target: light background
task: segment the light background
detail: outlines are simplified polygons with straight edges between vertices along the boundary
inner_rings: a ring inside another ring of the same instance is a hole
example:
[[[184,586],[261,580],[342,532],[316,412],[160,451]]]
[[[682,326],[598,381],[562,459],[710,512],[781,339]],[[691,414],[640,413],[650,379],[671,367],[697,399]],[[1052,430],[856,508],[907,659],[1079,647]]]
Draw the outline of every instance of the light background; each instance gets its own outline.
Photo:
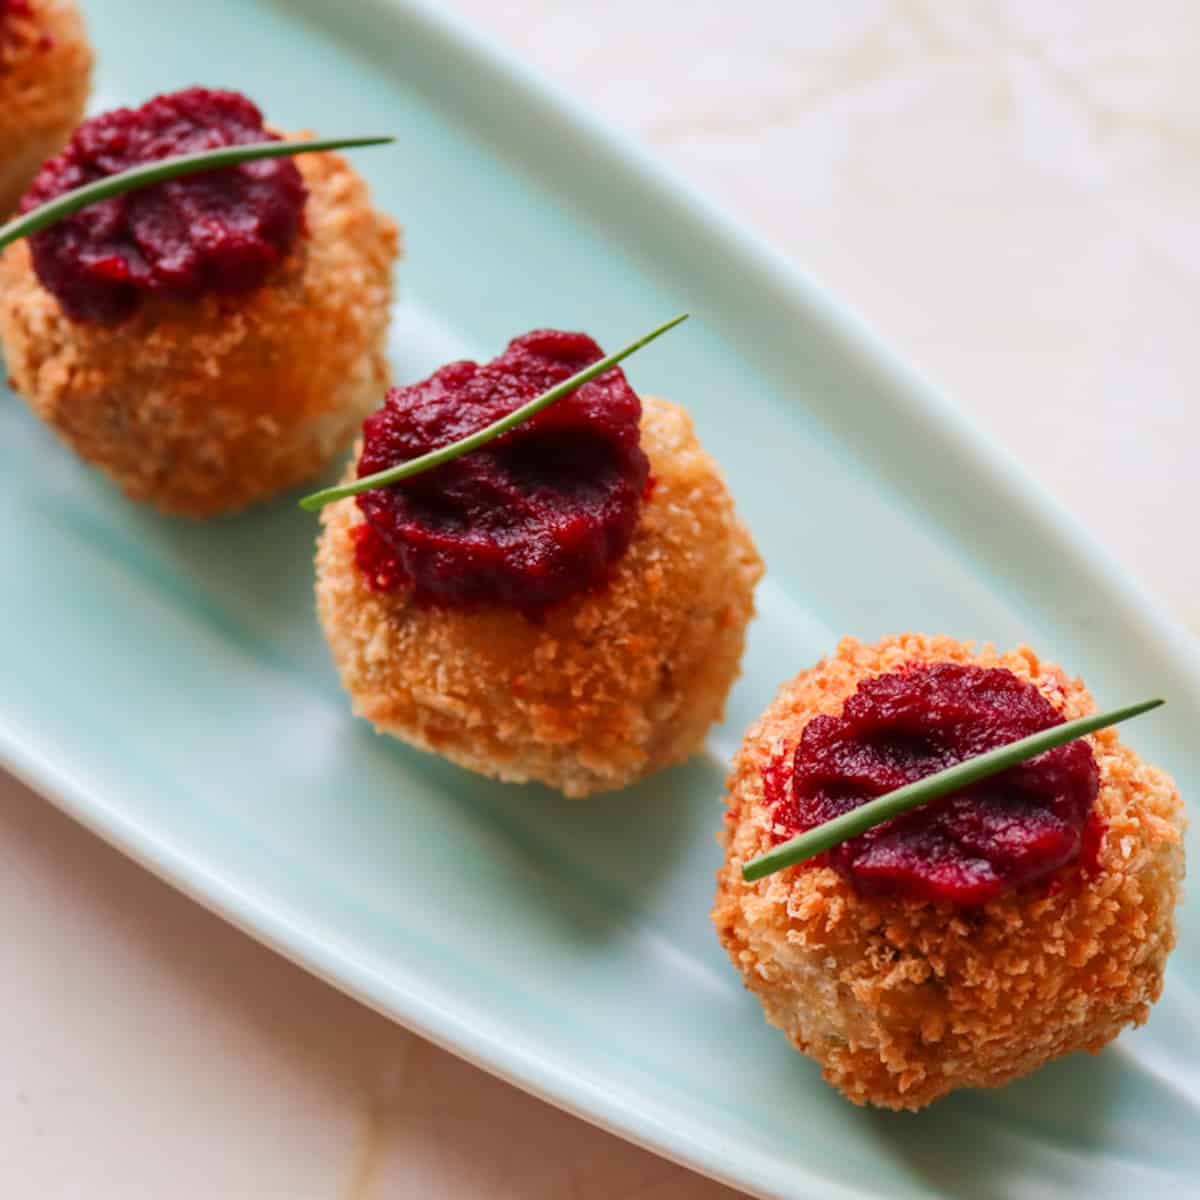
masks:
[[[858,309],[1076,512],[1188,624],[1200,630],[1196,368],[1200,297],[1200,80],[1195,69],[1200,10],[1193,0],[1073,0],[740,1],[457,0],[457,7],[605,116],[650,144],[664,159]],[[701,1200],[731,1194],[539,1103],[430,1047],[289,966],[124,861],[3,775],[0,782],[0,1195],[16,1199],[375,1200],[415,1197]]]

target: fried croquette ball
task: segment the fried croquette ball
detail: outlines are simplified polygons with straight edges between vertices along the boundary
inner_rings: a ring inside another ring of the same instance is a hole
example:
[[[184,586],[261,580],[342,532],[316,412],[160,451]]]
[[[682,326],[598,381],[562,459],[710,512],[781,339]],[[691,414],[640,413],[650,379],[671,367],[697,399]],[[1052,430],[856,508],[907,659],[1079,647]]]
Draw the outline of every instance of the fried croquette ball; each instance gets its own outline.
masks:
[[[606,584],[559,603],[535,619],[507,606],[445,607],[415,601],[410,586],[384,592],[371,587],[355,558],[364,516],[352,498],[326,506],[317,553],[318,614],[355,712],[383,731],[482,774],[514,782],[541,781],[573,797],[616,789],[690,756],[722,714],[727,693],[736,677],[762,564],[713,460],[699,447],[686,411],[659,398],[642,398],[641,441],[653,481],[627,548],[614,565]]]
[[[1162,990],[1165,961],[1175,942],[1174,912],[1184,871],[1182,802],[1170,778],[1138,757],[1110,728],[1088,738],[1096,772],[1085,848],[1076,858],[1035,881],[1003,891],[985,903],[965,905],[913,896],[913,870],[932,887],[950,860],[937,864],[954,815],[930,817],[918,828],[924,859],[911,865],[882,826],[877,839],[840,859],[802,863],[749,884],[742,880],[742,865],[793,832],[785,806],[797,803],[787,766],[811,721],[839,718],[864,682],[882,678],[885,692],[905,670],[950,664],[990,669],[973,675],[976,696],[993,690],[1001,667],[1034,689],[1068,721],[1095,711],[1087,689],[1026,647],[1005,655],[942,637],[906,635],[867,645],[846,638],[835,654],[786,684],[745,738],[728,781],[726,847],[713,916],[719,938],[768,1017],[803,1052],[821,1064],[825,1079],[855,1103],[916,1110],[956,1088],[998,1086],[1078,1049],[1096,1052],[1127,1026],[1142,1023]],[[1061,830],[1044,812],[1024,845],[1030,854],[1051,847]],[[905,754],[905,736],[885,736],[887,754]],[[988,864],[970,860],[966,868],[990,879]],[[822,743],[834,725],[815,725],[815,743]],[[794,792],[779,802],[780,783]]]
[[[44,160],[62,147],[82,117],[89,92],[92,56],[80,10],[72,0],[0,0],[0,220],[10,214]]]
[[[240,509],[311,478],[348,443],[387,387],[385,343],[399,233],[392,221],[372,209],[365,183],[338,154],[316,153],[255,164],[245,178],[218,172],[165,184],[163,216],[140,201],[124,210],[132,232],[118,231],[118,245],[167,233],[157,255],[133,255],[128,272],[110,273],[109,226],[103,219],[64,232],[47,246],[18,242],[0,256],[0,336],[14,387],[81,457],[103,469],[130,496],[170,513],[199,517]],[[139,111],[119,110],[104,120],[142,121],[147,111],[203,134],[208,112],[233,124],[235,141],[260,137],[261,114],[241,96],[193,89],[153,101]],[[51,179],[74,167],[66,154],[45,168]],[[175,229],[188,231],[176,245]]]

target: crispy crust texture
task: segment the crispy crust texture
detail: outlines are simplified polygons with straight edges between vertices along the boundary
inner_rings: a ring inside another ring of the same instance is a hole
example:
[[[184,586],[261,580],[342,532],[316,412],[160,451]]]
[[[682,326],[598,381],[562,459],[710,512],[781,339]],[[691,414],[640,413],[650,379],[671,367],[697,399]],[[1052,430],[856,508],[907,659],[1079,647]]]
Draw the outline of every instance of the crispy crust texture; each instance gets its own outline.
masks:
[[[415,606],[405,592],[381,593],[367,588],[355,564],[351,530],[363,520],[353,499],[326,507],[317,554],[317,600],[319,617],[355,711],[383,731],[486,775],[510,781],[542,781],[572,797],[619,788],[691,755],[719,716],[738,670],[761,562],[714,462],[701,450],[686,411],[661,399],[643,398],[642,440],[655,482],[632,541],[605,587],[557,606],[538,624],[509,609],[453,610]]]
[[[918,1110],[954,1088],[998,1086],[1075,1050],[1097,1051],[1128,1025],[1142,1023],[1161,992],[1165,961],[1175,942],[1174,912],[1184,871],[1182,803],[1170,777],[1139,759],[1110,729],[1090,737],[1102,773],[1097,805],[1105,830],[1095,873],[1068,865],[1049,882],[1018,890],[978,909],[863,896],[830,867],[799,865],[749,885],[741,880],[740,865],[771,845],[771,824],[763,793],[762,770],[797,738],[813,715],[836,714],[862,678],[913,662],[946,661],[1005,667],[1036,686],[1070,719],[1095,711],[1086,687],[1024,647],[1006,655],[946,638],[909,634],[868,645],[846,638],[835,654],[786,684],[745,738],[729,780],[725,863],[719,874],[714,920],[719,937],[771,1022],[823,1067],[824,1077],[854,1103]]]
[[[195,301],[150,297],[131,319],[114,326],[69,321],[33,273],[28,245],[19,242],[0,256],[0,335],[15,387],[80,456],[102,468],[130,496],[168,512],[199,517],[240,509],[311,478],[354,437],[362,418],[382,400],[389,379],[384,352],[399,234],[394,223],[371,207],[365,183],[340,156],[320,152],[295,158],[309,190],[305,234],[262,287],[241,296],[206,295]]]
[[[43,162],[61,149],[80,120],[89,94],[92,56],[81,14],[75,0],[29,0],[29,13],[11,13],[0,30],[0,219],[12,212]]]

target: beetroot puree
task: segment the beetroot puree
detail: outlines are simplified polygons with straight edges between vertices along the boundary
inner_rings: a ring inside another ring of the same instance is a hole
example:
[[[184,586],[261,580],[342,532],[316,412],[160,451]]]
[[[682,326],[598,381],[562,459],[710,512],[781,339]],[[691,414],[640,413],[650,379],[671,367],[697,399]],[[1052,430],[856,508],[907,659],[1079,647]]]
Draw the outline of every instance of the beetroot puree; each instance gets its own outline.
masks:
[[[69,317],[79,321],[116,322],[134,313],[147,293],[190,298],[209,292],[234,293],[257,287],[291,247],[302,226],[306,191],[297,167],[290,159],[263,160],[167,182],[98,203],[29,238],[35,272]],[[23,212],[77,187],[134,166],[178,154],[275,139],[264,127],[261,112],[248,99],[235,93],[195,88],[153,99],[138,110],[118,109],[82,123],[63,152],[45,164],[21,203]]]
[[[1052,704],[1033,686],[1007,670],[941,663],[916,665],[863,680],[838,717],[817,716],[808,723],[794,754],[791,772],[769,769],[764,780],[775,821],[786,829],[778,841],[814,827],[869,800],[949,766],[1064,721]],[[1019,885],[1039,879],[1079,856],[1100,779],[1090,744],[1079,739],[877,827],[829,851],[825,859],[862,891],[967,905],[984,903]]]
[[[366,519],[357,546],[357,562],[371,586],[385,590],[409,584],[418,603],[449,606],[502,605],[536,616],[571,596],[601,583],[630,542],[647,485],[649,462],[639,446],[641,405],[619,368],[612,368],[502,437],[461,458],[399,484],[361,494],[356,500]],[[358,475],[368,475],[452,442],[498,419],[604,355],[588,335],[541,330],[514,340],[499,357],[484,365],[464,361],[445,366],[424,382],[390,391],[382,408],[366,420]]]

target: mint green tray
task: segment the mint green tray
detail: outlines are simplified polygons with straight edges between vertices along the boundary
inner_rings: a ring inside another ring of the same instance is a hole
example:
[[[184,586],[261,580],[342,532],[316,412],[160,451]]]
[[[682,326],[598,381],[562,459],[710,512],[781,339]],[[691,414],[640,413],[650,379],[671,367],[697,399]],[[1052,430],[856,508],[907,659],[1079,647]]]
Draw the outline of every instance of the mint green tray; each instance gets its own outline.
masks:
[[[1165,996],[1147,1027],[1096,1057],[1076,1056],[1000,1092],[957,1095],[916,1116],[862,1112],[845,1103],[766,1025],[718,946],[708,923],[724,760],[779,682],[851,632],[865,638],[912,628],[1014,643],[1028,638],[1086,676],[1103,705],[1164,693],[1172,704],[1125,734],[1195,793],[1200,689],[1197,651],[1056,507],[836,302],[577,108],[430,7],[385,0],[164,4],[159,0],[92,0],[89,9],[101,56],[99,104],[134,101],[196,81],[247,89],[282,126],[399,134],[399,147],[357,156],[379,202],[405,222],[409,239],[392,353],[398,378],[409,379],[462,352],[489,357],[512,335],[541,324],[586,329],[611,347],[685,307],[696,319],[630,363],[634,385],[686,402],[722,465],[770,568],[741,679],[709,755],[613,798],[571,804],[539,789],[496,785],[377,737],[350,717],[314,621],[310,571],[315,522],[287,499],[240,519],[197,525],[165,520],[132,506],[70,456],[11,396],[0,397],[0,561],[4,562],[0,748],[5,762],[79,820],[200,901],[334,984],[492,1072],[662,1153],[762,1195],[821,1197],[1196,1195],[1200,1171],[1196,907],[1187,909]]]

